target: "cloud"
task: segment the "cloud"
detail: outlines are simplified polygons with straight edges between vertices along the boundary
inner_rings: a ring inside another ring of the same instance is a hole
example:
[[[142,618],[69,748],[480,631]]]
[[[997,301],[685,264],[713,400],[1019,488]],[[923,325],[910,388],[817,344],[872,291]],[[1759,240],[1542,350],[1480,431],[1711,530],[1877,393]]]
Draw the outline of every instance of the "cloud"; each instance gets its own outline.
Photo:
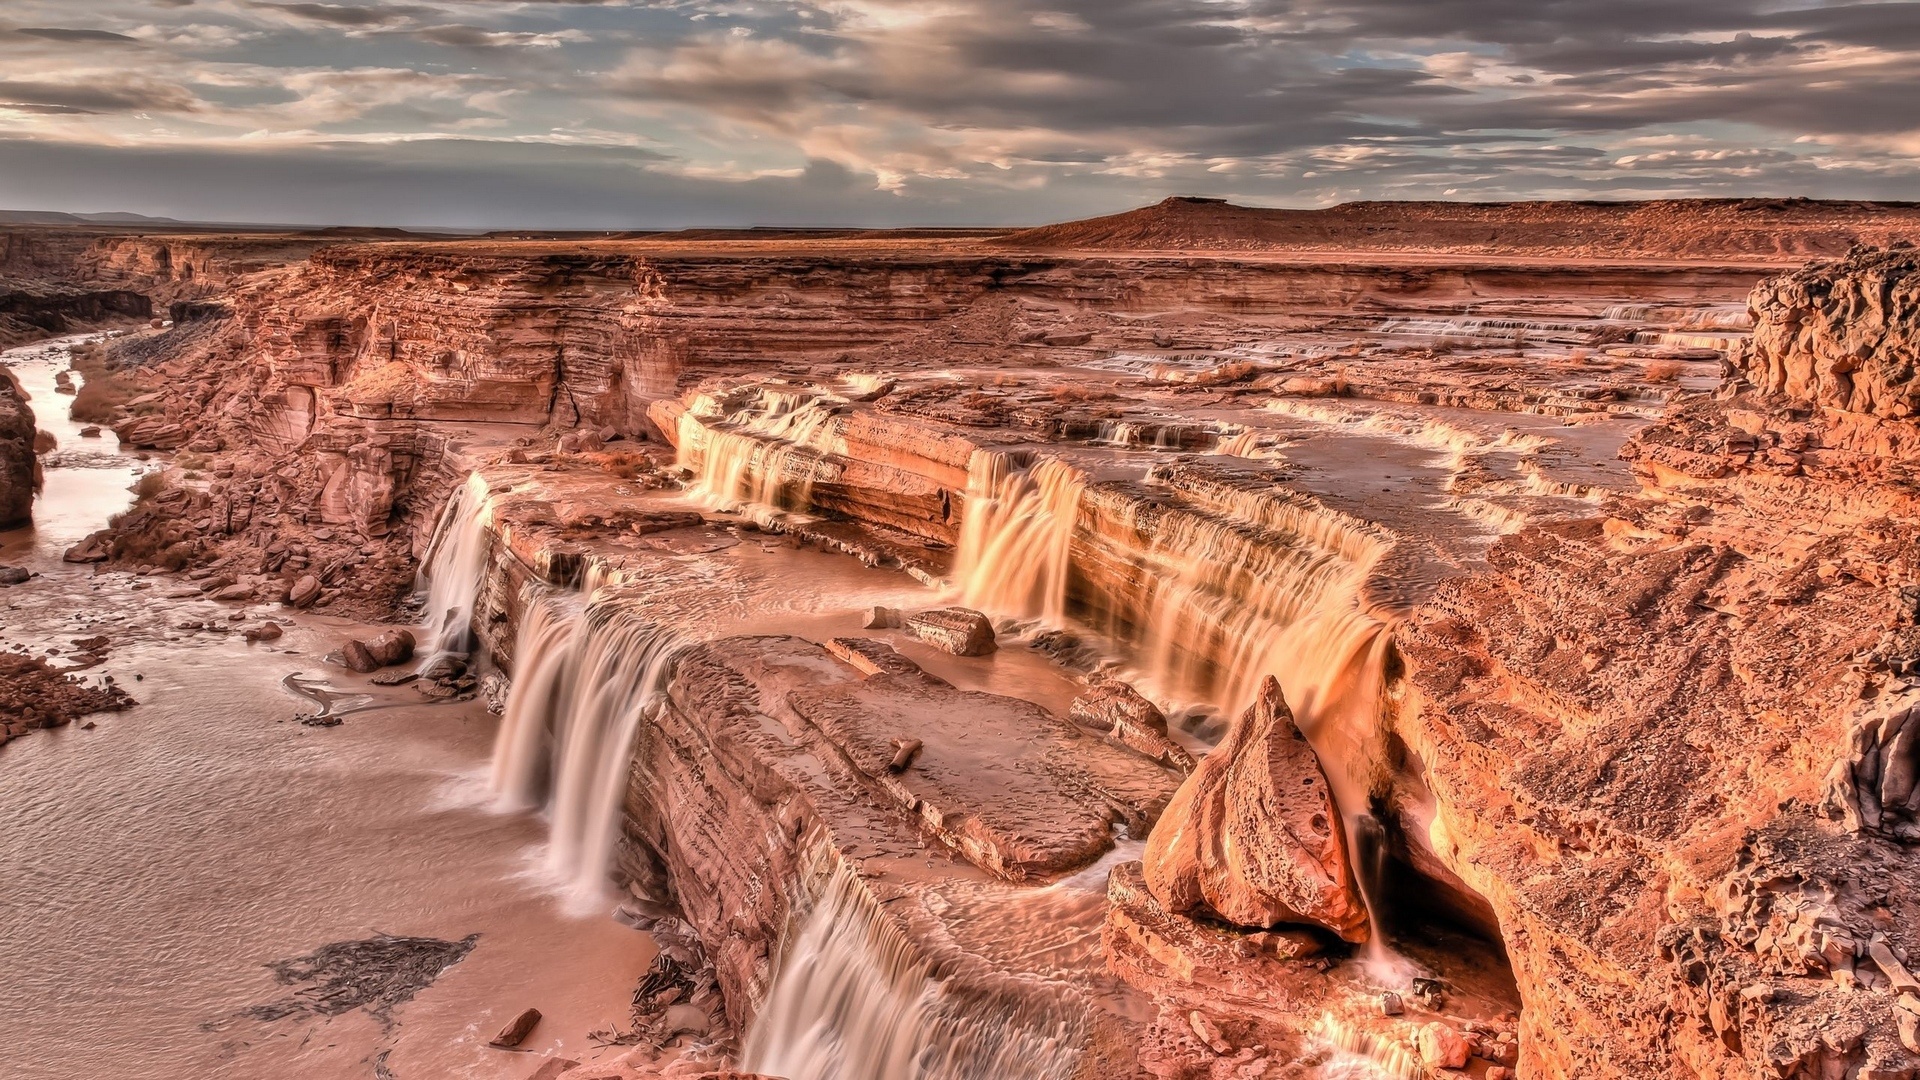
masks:
[[[0,101],[0,110],[46,115],[98,115],[97,110],[81,108],[76,106],[38,102],[22,102]]]
[[[18,35],[55,41],[118,44],[138,44],[136,39],[126,35],[97,29],[49,28],[28,27],[11,32]]]
[[[0,100],[18,102],[20,108],[47,113],[92,114],[115,112],[158,112],[191,113],[203,107],[200,99],[184,87],[130,75],[113,76],[102,75],[72,82],[32,81],[0,78]]]
[[[91,0],[87,30],[0,31],[0,129],[107,153],[177,153],[208,162],[244,139],[255,176],[271,154],[291,161],[305,147],[350,145],[386,204],[411,205],[405,185],[492,157],[528,194],[525,206],[573,198],[612,214],[621,178],[687,212],[812,213],[949,221],[1026,217],[1039,206],[1094,213],[1193,189],[1265,202],[1314,203],[1354,197],[1506,197],[1662,194],[1903,194],[1920,172],[1920,3],[1819,3],[1814,0],[886,0],[416,0],[406,3],[269,0]],[[568,147],[566,162],[608,182],[583,195],[579,179],[531,166],[528,147]],[[60,23],[71,0],[11,0],[14,22]],[[144,42],[86,70],[72,64],[76,45]],[[700,183],[750,184],[767,205],[702,197]],[[496,182],[467,181],[497,213],[519,207]],[[392,154],[386,181],[371,165]]]
[[[254,2],[247,5],[255,10],[275,12],[315,22],[344,27],[362,27],[381,26],[404,21],[412,9],[387,8],[313,3],[280,3]]]
[[[469,25],[449,24],[395,32],[413,40],[431,44],[465,49],[528,48],[557,48],[563,45],[592,40],[581,31],[569,29],[550,32],[518,32],[491,30]]]

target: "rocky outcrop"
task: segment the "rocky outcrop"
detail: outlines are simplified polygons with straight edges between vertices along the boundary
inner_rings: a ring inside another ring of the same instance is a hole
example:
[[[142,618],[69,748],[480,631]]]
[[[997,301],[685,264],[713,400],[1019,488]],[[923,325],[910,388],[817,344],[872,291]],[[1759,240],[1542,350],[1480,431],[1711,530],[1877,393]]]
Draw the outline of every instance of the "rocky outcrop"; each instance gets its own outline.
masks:
[[[0,529],[10,528],[27,523],[31,518],[33,497],[38,486],[38,461],[35,449],[36,428],[34,416],[19,382],[10,371],[0,367]]]
[[[1096,1045],[1100,1026],[1118,1023],[1073,991],[1057,997],[1019,978],[1017,934],[993,942],[986,912],[1018,903],[1017,891],[977,882],[1024,879],[1084,865],[1111,844],[1111,823],[1125,821],[1144,832],[1172,792],[1172,779],[1145,761],[1098,743],[1023,701],[959,692],[922,673],[873,674],[837,665],[822,647],[794,638],[738,638],[698,647],[678,661],[660,719],[643,728],[628,805],[628,827],[637,842],[626,869],[653,891],[672,896],[713,954],[732,1021],[744,1028],[766,995],[786,921],[837,862],[864,868],[862,886],[910,948],[950,975],[950,995],[1001,1002],[994,1016],[1045,1015]],[[894,773],[895,740],[907,738],[924,745],[909,768]],[[939,873],[883,871],[931,857]],[[968,897],[956,907],[938,896]]]
[[[1326,927],[1348,941],[1361,942],[1369,936],[1367,914],[1356,887],[1340,815],[1317,757],[1297,728],[1276,679],[1267,678],[1255,703],[1185,782],[1149,840],[1143,862],[1147,887],[1169,912],[1192,917],[1218,917],[1236,925],[1259,928],[1304,923]]]
[[[1865,253],[1768,281],[1755,290],[1756,340],[1735,365],[1754,385],[1729,384],[1718,401],[1685,401],[1622,449],[1646,495],[1609,502],[1605,516],[1525,527],[1492,546],[1488,572],[1445,582],[1396,635],[1409,670],[1407,698],[1392,719],[1413,783],[1396,796],[1398,827],[1420,859],[1447,868],[1492,908],[1524,999],[1520,1074],[1537,1077],[1676,1075],[1698,1077],[1920,1076],[1920,1054],[1900,1040],[1903,955],[1920,947],[1906,813],[1910,748],[1902,742],[1920,654],[1920,504],[1910,487],[1917,433],[1911,415],[1911,254]]]
[[[136,702],[124,691],[110,684],[93,687],[80,678],[50,666],[45,658],[6,651],[0,654],[0,746],[33,730],[59,727],[92,713],[125,710]],[[103,654],[104,639],[89,643]],[[97,664],[100,654],[91,654]]]
[[[1841,261],[1819,264],[1769,280],[1755,290],[1750,303],[1756,323],[1751,343],[1732,354],[1733,366],[1763,394],[1780,396],[1801,405],[1833,409],[1881,419],[1910,420],[1920,415],[1920,250],[1906,243],[1887,250],[1857,249]]]
[[[111,324],[147,319],[152,313],[152,303],[146,295],[132,290],[91,288],[84,286],[38,283],[9,287],[4,278],[0,278],[0,348],[38,339]]]
[[[1839,811],[1848,828],[1855,832],[1870,832],[1920,845],[1920,705],[1900,707],[1877,709],[1858,724],[1849,735],[1850,753],[1835,765],[1828,792],[1828,804]]]

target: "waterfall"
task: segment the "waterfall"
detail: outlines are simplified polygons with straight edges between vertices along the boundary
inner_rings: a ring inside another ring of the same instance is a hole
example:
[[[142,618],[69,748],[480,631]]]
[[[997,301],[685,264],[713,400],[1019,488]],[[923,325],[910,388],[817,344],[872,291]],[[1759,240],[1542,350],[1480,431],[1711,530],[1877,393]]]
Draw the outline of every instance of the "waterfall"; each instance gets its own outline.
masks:
[[[1133,636],[1156,685],[1215,702],[1238,716],[1268,674],[1277,678],[1299,726],[1318,756],[1343,819],[1350,852],[1358,854],[1372,805],[1373,773],[1381,759],[1381,714],[1391,640],[1388,624],[1362,600],[1361,589],[1393,541],[1381,529],[1295,494],[1160,473],[1149,480],[1178,481],[1189,508],[1157,510],[1152,520],[1129,520],[1132,534],[1148,538],[1138,558],[1137,591],[1125,596],[1106,595],[1104,616],[1112,634]],[[1370,961],[1385,961],[1386,954],[1373,882],[1356,879],[1372,925],[1367,947]],[[1143,512],[1154,504],[1128,503]]]
[[[1543,320],[1457,315],[1453,316],[1399,316],[1385,319],[1372,331],[1377,334],[1475,342],[1481,344],[1518,346],[1531,342],[1548,342],[1560,344],[1588,344],[1594,329],[1587,323],[1557,320]]]
[[[572,594],[537,600],[523,624],[515,651],[516,672],[493,753],[493,787],[505,804],[520,809],[546,804],[551,816],[548,869],[586,896],[599,893],[608,874],[618,837],[637,732],[659,702],[683,641],[673,631],[645,619],[630,599],[604,593],[589,600]]]
[[[1259,457],[1262,446],[1262,433],[1256,429],[1248,428],[1221,438],[1216,447],[1215,452],[1222,455],[1246,458]]]
[[[1155,469],[1147,481],[1179,494],[1178,500],[1146,499],[1103,487],[1088,493],[1082,473],[1048,457],[1024,465],[1011,454],[979,450],[972,458],[956,572],[965,603],[999,614],[1064,621],[1070,574],[1083,620],[1110,637],[1130,641],[1153,684],[1166,694],[1211,702],[1236,715],[1252,700],[1264,676],[1277,677],[1299,725],[1321,760],[1354,847],[1370,810],[1391,639],[1386,621],[1362,599],[1362,589],[1394,540],[1385,530],[1296,493],[1264,485],[1241,486],[1180,469]],[[1089,530],[1084,538],[1102,568],[1071,565],[1075,529]],[[1377,924],[1370,949],[1383,949]]]
[[[421,577],[416,589],[426,592],[425,618],[430,647],[429,661],[442,655],[471,653],[474,642],[471,625],[474,611],[485,576],[490,547],[491,503],[487,482],[475,471],[449,500],[436,525],[435,531],[421,562]]]
[[[742,1067],[745,1071],[796,1080],[1062,1080],[1074,1074],[1081,1040],[1063,1015],[1048,1015],[1033,1003],[1008,999],[999,1015],[976,994],[952,994],[871,895],[856,873],[838,862],[832,871],[820,875],[811,910],[798,917],[788,931],[780,966],[766,1001],[748,1034]]]
[[[1169,690],[1181,688],[1236,712],[1252,700],[1261,679],[1333,631],[1381,624],[1361,613],[1360,588],[1390,542],[1379,529],[1288,493],[1236,487],[1189,478],[1181,481],[1187,506],[1130,501],[1120,508],[1127,534],[1144,542],[1130,553],[1139,566],[1131,596],[1096,596],[1090,601],[1112,635],[1134,637],[1150,672]],[[1300,691],[1282,676],[1290,706],[1301,709]],[[1173,477],[1163,474],[1150,478],[1165,483]]]
[[[745,506],[776,510],[803,511],[809,508],[817,458],[831,449],[839,399],[800,391],[764,387],[752,403],[729,412],[716,405],[713,413],[689,408],[678,419],[678,463],[694,475],[693,490],[721,508],[736,509]]]
[[[996,451],[978,449],[970,456],[968,486],[955,572],[964,604],[992,612],[1020,617],[1038,617],[1055,624],[1064,621],[1070,545],[1086,477],[1076,469],[1050,457],[1023,467],[1012,455]]]

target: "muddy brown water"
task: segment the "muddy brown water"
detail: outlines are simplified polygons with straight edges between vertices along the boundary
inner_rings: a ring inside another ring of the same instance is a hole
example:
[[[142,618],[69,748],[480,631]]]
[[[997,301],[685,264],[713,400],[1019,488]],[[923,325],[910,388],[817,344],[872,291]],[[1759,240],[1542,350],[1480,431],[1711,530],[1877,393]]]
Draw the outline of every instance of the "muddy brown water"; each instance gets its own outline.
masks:
[[[253,605],[245,622],[228,623],[234,606],[168,597],[180,583],[61,564],[58,554],[124,506],[139,463],[105,439],[81,442],[51,381],[66,359],[56,342],[6,354],[31,395],[42,426],[58,437],[33,527],[0,533],[0,562],[26,565],[42,576],[0,592],[0,647],[67,648],[71,637],[105,632],[113,641],[108,662],[87,677],[112,676],[142,702],[130,711],[93,718],[97,726],[35,733],[0,747],[0,980],[12,1014],[0,1047],[0,1075],[13,1080],[232,1080],[369,1077],[522,1080],[548,1052],[591,1061],[598,1051],[587,1032],[626,1018],[632,988],[654,955],[649,939],[600,913],[572,916],[537,868],[545,827],[535,818],[494,812],[484,776],[495,722],[475,703],[424,705],[404,687],[385,692],[400,706],[350,714],[338,728],[306,728],[293,719],[315,708],[280,685],[293,672],[347,691],[364,689],[359,679],[320,660],[355,625]],[[300,988],[281,984],[267,965],[388,933],[457,943],[476,934],[472,949],[407,999],[376,1015],[376,1006],[263,1018]],[[183,621],[248,626],[270,616],[290,628],[272,647],[244,644],[237,633],[178,630]],[[520,1054],[493,1050],[485,1042],[527,1006],[546,1014]],[[71,446],[89,456],[61,464]]]

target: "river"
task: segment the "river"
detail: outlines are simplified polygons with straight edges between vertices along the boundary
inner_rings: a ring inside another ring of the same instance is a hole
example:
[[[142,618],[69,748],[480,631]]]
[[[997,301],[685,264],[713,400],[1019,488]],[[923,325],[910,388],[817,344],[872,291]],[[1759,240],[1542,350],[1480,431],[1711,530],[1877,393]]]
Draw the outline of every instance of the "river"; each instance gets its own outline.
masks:
[[[33,527],[0,533],[0,560],[37,571],[33,581],[0,591],[0,647],[63,648],[81,634],[107,634],[112,654],[90,677],[114,676],[141,704],[81,725],[28,735],[0,748],[0,977],[13,1015],[0,1051],[0,1073],[14,1080],[348,1078],[522,1080],[549,1054],[589,1061],[600,1052],[587,1032],[626,1019],[631,989],[653,959],[651,940],[600,913],[572,915],[540,870],[544,829],[537,819],[493,810],[485,776],[495,721],[476,702],[427,706],[403,687],[388,692],[400,707],[349,714],[339,727],[314,729],[293,720],[313,708],[280,687],[293,672],[347,686],[350,676],[320,659],[361,626],[258,604],[233,623],[234,606],[177,596],[181,583],[61,563],[60,553],[128,504],[128,485],[144,465],[111,438],[81,439],[52,383],[76,337],[0,354],[26,387],[42,428],[56,437]],[[335,1015],[275,1007],[300,996],[267,965],[387,934],[474,944],[415,994],[385,1010],[352,1007]],[[528,1006],[546,1014],[520,1054],[487,1048],[488,1039]],[[279,642],[249,645],[227,629],[269,618],[289,628]]]

